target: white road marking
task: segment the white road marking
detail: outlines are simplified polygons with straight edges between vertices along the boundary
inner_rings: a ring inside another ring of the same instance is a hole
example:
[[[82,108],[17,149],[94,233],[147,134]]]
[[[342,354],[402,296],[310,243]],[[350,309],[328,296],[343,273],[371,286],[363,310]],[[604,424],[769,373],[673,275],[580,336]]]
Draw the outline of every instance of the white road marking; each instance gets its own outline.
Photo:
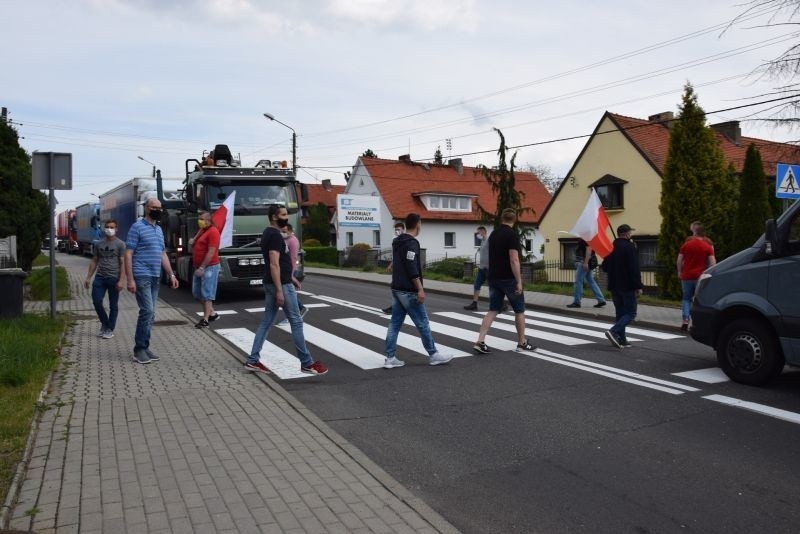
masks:
[[[780,409],[757,403],[742,400],[722,395],[709,395],[702,398],[727,405],[740,408],[797,424],[800,424],[800,413]]]
[[[341,338],[309,324],[303,324],[304,336],[307,343],[310,343],[320,348],[363,369],[373,369],[382,367],[385,360],[385,356],[348,340]],[[290,333],[292,328],[287,324],[285,325],[277,325],[274,327]]]
[[[381,326],[359,318],[346,318],[342,319],[335,319],[332,321],[377,338],[385,340],[387,334],[388,328]],[[423,345],[421,338],[401,332],[400,331],[397,342],[398,346],[408,349],[428,357],[428,354]],[[452,348],[442,344],[437,341],[436,344],[437,350],[443,354],[453,355],[455,357],[461,357],[472,356],[472,354]]]
[[[570,346],[580,345],[594,343],[590,341],[553,333],[536,330],[526,329],[525,333],[529,338],[546,340]],[[479,325],[482,323],[482,318],[472,315],[463,314],[458,312],[437,312],[435,315]],[[494,322],[491,328],[516,333],[516,329],[514,325],[503,323]],[[478,336],[476,331],[473,335]]]
[[[554,329],[565,332],[569,332],[595,338],[606,339],[604,332],[571,326],[557,324],[550,322],[541,321],[533,319],[526,319],[526,324],[547,328]],[[516,318],[512,315],[499,314],[497,317],[504,320],[512,321]],[[628,336],[628,341],[642,341],[641,339]],[[486,315],[487,312],[477,312],[481,315]]]
[[[233,310],[215,310],[216,313],[220,315],[233,315],[238,313],[237,311]],[[196,315],[201,316],[203,315],[203,312],[196,312]]]
[[[314,298],[354,309],[360,311],[377,315],[384,315],[380,309],[373,307],[332,297],[320,295],[314,295]]]
[[[697,381],[710,384],[726,382],[730,380],[719,367],[715,367],[711,368],[675,373],[672,373],[672,375]]]
[[[553,314],[526,310],[525,312],[526,316],[535,317],[566,323],[598,327],[605,330],[614,324],[612,318],[605,322],[581,319]],[[628,326],[625,332],[629,334],[641,335],[665,340],[670,339],[678,339],[686,336],[684,336]]]
[[[329,304],[319,303],[304,303],[305,308],[314,308],[329,307]],[[244,310],[250,313],[263,313],[265,309],[263,306],[259,308],[248,308]]]
[[[457,327],[433,321],[428,321],[432,332],[456,338],[465,341],[477,340],[478,333],[477,330],[470,330]],[[487,335],[484,341],[492,350],[492,353],[497,352],[503,352],[512,351],[517,347],[517,342],[489,335]],[[404,324],[414,326],[410,318],[406,317]],[[392,316],[381,314],[384,319],[390,320]]]
[[[292,379],[308,377],[310,375],[300,372],[300,360],[294,355],[266,340],[260,353],[260,361],[270,369],[274,375],[281,379]],[[231,328],[227,329],[215,329],[214,332],[225,338],[242,350],[245,354],[249,354],[252,348],[253,342],[255,337],[255,333],[245,328]]]
[[[263,313],[265,310],[264,306],[259,308],[248,308],[244,310],[251,313]]]

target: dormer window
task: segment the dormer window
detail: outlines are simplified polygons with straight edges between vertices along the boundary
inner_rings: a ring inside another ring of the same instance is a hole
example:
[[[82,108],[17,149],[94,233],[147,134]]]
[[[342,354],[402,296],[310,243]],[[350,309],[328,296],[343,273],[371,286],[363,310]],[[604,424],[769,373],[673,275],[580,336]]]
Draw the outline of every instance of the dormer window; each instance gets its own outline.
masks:
[[[595,189],[605,209],[610,210],[620,210],[624,209],[624,195],[623,193],[624,187],[628,182],[610,174],[606,174],[589,186]]]
[[[429,211],[443,211],[472,213],[472,200],[473,196],[469,195],[448,194],[440,193],[416,193],[415,196],[418,196]]]

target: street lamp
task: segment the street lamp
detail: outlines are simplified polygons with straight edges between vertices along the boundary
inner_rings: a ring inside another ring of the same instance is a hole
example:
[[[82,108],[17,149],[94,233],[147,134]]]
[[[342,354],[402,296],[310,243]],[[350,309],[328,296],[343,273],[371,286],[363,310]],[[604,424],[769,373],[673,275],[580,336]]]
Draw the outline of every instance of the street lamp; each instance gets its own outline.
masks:
[[[294,129],[286,124],[278,120],[272,115],[268,113],[263,113],[263,116],[269,120],[274,121],[286,127],[292,131],[292,154],[293,158],[292,163],[293,172],[297,175],[296,166],[296,133]]]
[[[156,165],[153,163],[149,161],[140,155],[136,157],[137,158],[153,166],[152,175],[154,178],[156,175]]]

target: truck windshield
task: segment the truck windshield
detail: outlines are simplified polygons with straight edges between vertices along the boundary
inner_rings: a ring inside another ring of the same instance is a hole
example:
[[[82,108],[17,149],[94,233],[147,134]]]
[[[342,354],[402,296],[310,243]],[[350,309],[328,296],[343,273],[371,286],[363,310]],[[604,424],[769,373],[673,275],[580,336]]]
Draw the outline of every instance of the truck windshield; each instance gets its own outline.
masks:
[[[287,210],[291,212],[297,211],[298,205],[294,187],[292,183],[271,185],[266,184],[238,183],[224,184],[206,183],[204,194],[208,204],[208,208],[212,211],[218,209],[229,195],[234,191],[236,192],[234,210],[234,215],[266,215],[268,206],[275,204],[286,206]]]

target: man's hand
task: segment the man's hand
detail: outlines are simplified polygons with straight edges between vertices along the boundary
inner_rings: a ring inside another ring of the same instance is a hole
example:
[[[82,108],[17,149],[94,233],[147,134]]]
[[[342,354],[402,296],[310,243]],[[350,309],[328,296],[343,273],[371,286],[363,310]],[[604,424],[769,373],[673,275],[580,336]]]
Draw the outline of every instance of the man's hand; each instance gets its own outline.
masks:
[[[86,278],[84,282],[84,286],[87,290],[89,288],[90,284],[90,278]]]
[[[643,291],[642,289],[638,289],[635,291],[635,295],[638,297],[642,295]]]
[[[425,300],[426,296],[424,290],[425,289],[420,289],[417,293],[417,301],[419,304],[423,304]]]
[[[174,274],[171,278],[170,276],[170,287],[173,289],[177,289],[179,286],[179,282],[176,276]]]
[[[520,281],[516,283],[515,288],[515,293],[517,294],[521,294],[523,290],[522,282]]]
[[[301,288],[301,283],[298,279],[293,276],[292,277],[292,283],[294,287],[298,290],[302,289]]]
[[[284,305],[285,301],[284,295],[282,291],[278,291],[276,294],[276,303],[278,307],[282,307]]]
[[[131,280],[129,280],[127,286],[128,291],[131,293],[135,294],[136,292],[136,286],[135,281]]]
[[[124,288],[123,282],[120,280],[119,279],[115,286],[116,290],[119,292],[121,292]]]
[[[194,272],[194,276],[200,278],[202,278],[204,275],[205,270],[201,267],[198,267]]]

